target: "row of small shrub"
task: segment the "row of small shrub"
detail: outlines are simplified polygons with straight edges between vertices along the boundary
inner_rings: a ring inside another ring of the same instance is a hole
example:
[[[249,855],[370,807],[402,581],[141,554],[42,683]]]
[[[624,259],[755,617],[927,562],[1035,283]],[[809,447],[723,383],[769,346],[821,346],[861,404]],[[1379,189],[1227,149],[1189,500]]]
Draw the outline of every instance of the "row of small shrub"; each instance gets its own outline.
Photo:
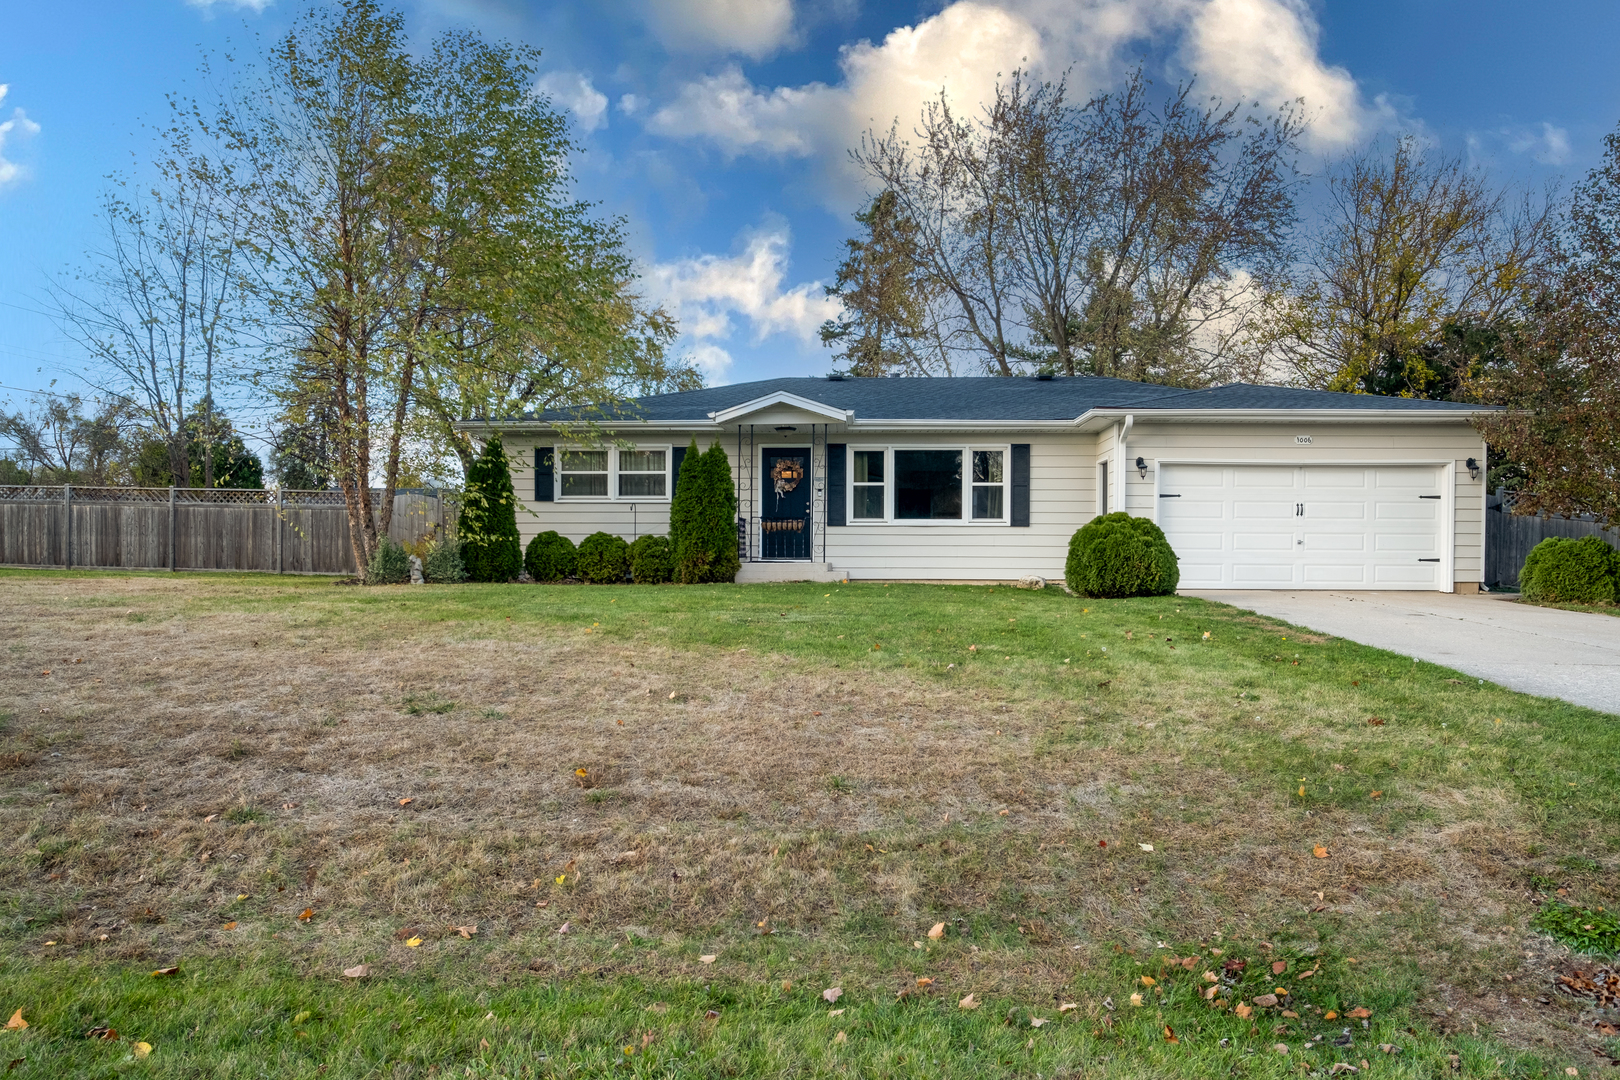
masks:
[[[1597,535],[1578,539],[1550,538],[1541,541],[1529,553],[1520,574],[1521,595],[1527,600],[1544,603],[1605,604],[1620,602],[1620,553]]]
[[[594,533],[576,546],[566,537],[554,531],[547,531],[533,538],[525,551],[524,566],[531,578],[544,583],[574,578],[595,584],[612,584],[630,580],[640,584],[667,583],[673,579],[673,559],[669,538],[646,534],[630,544],[620,537],[603,532]]]

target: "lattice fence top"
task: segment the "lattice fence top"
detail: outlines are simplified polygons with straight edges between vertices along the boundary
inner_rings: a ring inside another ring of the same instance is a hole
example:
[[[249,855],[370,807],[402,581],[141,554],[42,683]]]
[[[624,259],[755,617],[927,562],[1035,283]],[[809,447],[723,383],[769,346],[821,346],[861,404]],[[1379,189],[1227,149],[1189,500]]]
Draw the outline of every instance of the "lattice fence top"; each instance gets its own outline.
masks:
[[[175,502],[187,505],[275,505],[278,492],[270,489],[211,489],[175,488],[173,494]],[[71,500],[78,503],[166,504],[170,501],[170,488],[104,487],[72,485]],[[65,491],[64,486],[22,485],[0,485],[0,501],[19,502],[63,502]],[[290,507],[341,507],[346,505],[344,492],[331,490],[288,490],[280,491],[283,504]],[[374,489],[369,494],[374,505],[379,505],[383,497],[382,490]],[[396,496],[413,495],[421,497],[420,491],[414,489],[409,492],[397,492]],[[439,497],[448,499],[452,493],[445,490]]]

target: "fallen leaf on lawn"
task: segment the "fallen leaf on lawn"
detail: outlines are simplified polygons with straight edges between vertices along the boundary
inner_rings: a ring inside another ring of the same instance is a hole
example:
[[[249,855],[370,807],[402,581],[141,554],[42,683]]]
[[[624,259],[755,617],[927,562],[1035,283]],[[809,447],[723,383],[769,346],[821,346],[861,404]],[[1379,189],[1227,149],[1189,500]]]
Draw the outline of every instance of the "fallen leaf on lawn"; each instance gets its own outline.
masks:
[[[1337,1075],[1343,1073],[1354,1073],[1359,1071],[1356,1067],[1344,1062],[1335,1062],[1329,1067],[1329,1076]]]
[[[405,946],[409,948],[416,948],[421,946],[424,940],[419,937],[411,937],[404,942]]]
[[[243,893],[237,895],[236,900],[240,901],[248,899],[248,894]]]
[[[549,901],[545,900],[540,900],[535,903],[536,908],[545,908],[549,905]]]
[[[1288,964],[1284,961],[1276,961],[1271,966],[1272,974],[1282,974],[1286,969]]]
[[[625,851],[616,855],[613,861],[618,862],[624,862],[631,861],[639,857],[639,851]]]
[[[1339,1015],[1336,1010],[1328,1010],[1324,1015],[1324,1020],[1330,1020],[1337,1019]]]
[[[973,993],[970,993],[959,1001],[959,1009],[966,1010],[973,1010],[978,1008],[980,1004]]]
[[[717,958],[717,954],[708,954],[699,956],[699,961],[704,964],[711,964],[715,962]]]
[[[822,994],[823,999],[829,1003],[835,1002],[842,996],[843,992],[841,988],[836,986],[825,989]]]
[[[673,691],[668,695],[668,700],[675,700],[677,696],[677,692]]]
[[[21,1008],[18,1008],[5,1025],[6,1029],[15,1030],[25,1029],[29,1026],[27,1022],[23,1017]]]
[[[471,925],[452,927],[465,939],[470,939],[471,936],[478,933],[478,927],[475,923]]]
[[[298,915],[298,920],[307,922],[311,920],[315,913],[312,908],[306,908]]]
[[[1378,1049],[1387,1055],[1401,1052],[1401,1048],[1393,1044],[1386,1043],[1378,1045]]]
[[[1043,1026],[1049,1022],[1048,1018],[1031,1017],[1030,1022],[1030,1026],[1036,1028]]]
[[[152,1051],[152,1045],[143,1041],[133,1043],[132,1050],[135,1057],[143,1059],[147,1057]]]
[[[1143,1003],[1143,998],[1141,993],[1133,993],[1130,997],[1130,1004],[1134,1007],[1142,1007]]]
[[[180,967],[178,965],[169,967],[157,969],[151,972],[152,977],[167,977],[177,975],[180,971]]]
[[[1069,1011],[1078,1009],[1078,1003],[1069,1002],[1067,1003],[1061,1003],[1059,1007],[1060,1014]]]
[[[1205,971],[1202,976],[1205,981],[1213,983],[1218,982],[1218,976],[1212,971]]]
[[[833,1040],[836,1043],[843,1043],[847,1042],[846,1032],[840,1031],[835,1036]]]
[[[398,799],[398,805],[402,807],[411,804],[415,799],[411,797],[406,797]]]
[[[1163,1036],[1165,1041],[1171,1043],[1179,1043],[1179,1039],[1174,1033],[1173,1028],[1169,1025],[1165,1025],[1163,1029]]]
[[[370,970],[368,965],[362,964],[356,966],[344,969],[342,973],[345,977],[352,978],[363,978],[369,975]]]
[[[556,933],[560,935],[568,933],[571,929],[571,922],[566,921],[557,929]]]
[[[1273,1007],[1277,1005],[1279,1000],[1276,994],[1269,993],[1260,995],[1253,998],[1254,1005],[1262,1007]]]
[[[217,814],[211,814],[204,817],[204,822],[211,822],[217,819],[219,815]]]
[[[117,1041],[119,1038],[119,1034],[115,1029],[108,1027],[92,1027],[86,1034],[86,1038],[102,1040],[103,1041]]]
[[[1240,1003],[1234,1008],[1234,1013],[1241,1019],[1248,1019],[1253,1011],[1252,1007],[1245,1003]]]
[[[1277,1053],[1285,1055],[1289,1054],[1289,1049],[1286,1044],[1278,1043],[1273,1048]]]
[[[224,924],[221,929],[225,931],[234,930],[238,925],[236,921],[231,921]]]
[[[1153,852],[1155,847],[1150,843],[1139,843],[1139,848],[1145,852]]]
[[[1372,1016],[1372,1012],[1368,1009],[1364,1007],[1357,1007],[1350,1010],[1345,1014],[1348,1018],[1357,1019],[1367,1019]]]
[[[846,1010],[843,1008],[829,1010],[827,1016],[838,1016],[843,1015]]]
[[[1369,794],[1369,798],[1375,799],[1379,799],[1383,796],[1383,792],[1375,790]]]
[[[1201,995],[1207,1000],[1213,1000],[1216,996],[1220,989],[1219,985],[1212,985]]]
[[[944,937],[946,930],[946,925],[943,921],[935,924],[928,932],[927,936],[931,939],[938,940]]]
[[[705,1011],[704,1018],[707,1020],[718,1020],[721,1014],[715,1010],[711,1009]]]
[[[555,883],[559,885],[564,884],[566,878],[566,874],[556,876]]]
[[[1324,846],[1318,845],[1313,848],[1313,855],[1319,859],[1326,859],[1329,855],[1329,850]]]
[[[1302,980],[1313,977],[1318,972],[1315,968],[1301,973],[1297,977],[1298,980]]]
[[[1141,981],[1144,986],[1151,987],[1155,985],[1157,981],[1152,976],[1143,975],[1141,977]]]
[[[654,1042],[657,1036],[655,1031],[650,1030],[644,1033],[642,1040],[642,1046],[644,1050]]]
[[[1284,1017],[1294,1019],[1299,1019],[1299,1014],[1291,1010],[1283,1010],[1280,1014]]]
[[[790,992],[792,988],[792,984],[791,980],[783,980],[781,985],[783,992]]]
[[[926,990],[932,987],[934,983],[934,979],[927,977],[919,977],[917,980],[917,986],[922,989]]]

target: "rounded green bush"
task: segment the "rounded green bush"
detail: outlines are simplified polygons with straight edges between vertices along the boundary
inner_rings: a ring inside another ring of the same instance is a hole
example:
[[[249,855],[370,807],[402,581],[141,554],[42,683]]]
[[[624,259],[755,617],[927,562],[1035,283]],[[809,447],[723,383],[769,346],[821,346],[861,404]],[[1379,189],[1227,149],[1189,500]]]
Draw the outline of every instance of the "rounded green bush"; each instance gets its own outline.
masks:
[[[1614,603],[1620,600],[1620,554],[1600,537],[1588,536],[1579,539],[1549,538],[1540,542],[1528,555],[1520,575],[1520,588],[1525,599],[1540,602],[1584,604]]]
[[[384,537],[369,561],[365,576],[366,584],[399,584],[408,582],[410,578],[410,568],[409,555],[404,548],[388,537]]]
[[[614,584],[624,581],[630,570],[630,546],[620,537],[603,532],[597,532],[587,537],[580,545],[578,551],[578,572],[580,577],[593,584]]]
[[[1071,539],[1065,572],[1066,582],[1073,591],[1089,597],[1114,598],[1173,594],[1179,582],[1179,566],[1176,556],[1159,527],[1147,519],[1118,512],[1096,518],[1076,532]]]
[[[555,581],[574,576],[577,571],[577,550],[573,542],[555,531],[546,531],[534,537],[527,546],[524,559],[524,566],[531,578],[537,581]]]
[[[667,537],[654,535],[643,535],[630,545],[631,577],[634,582],[640,584],[658,584],[671,582],[673,574],[673,561],[671,547]]]

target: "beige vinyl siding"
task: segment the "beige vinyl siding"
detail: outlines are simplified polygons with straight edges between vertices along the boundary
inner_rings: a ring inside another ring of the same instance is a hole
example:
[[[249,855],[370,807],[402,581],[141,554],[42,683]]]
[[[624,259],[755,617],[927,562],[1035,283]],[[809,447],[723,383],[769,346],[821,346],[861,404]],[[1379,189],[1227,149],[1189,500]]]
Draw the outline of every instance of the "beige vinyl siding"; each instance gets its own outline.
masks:
[[[541,532],[555,530],[576,543],[595,532],[604,531],[632,541],[638,536],[649,534],[667,535],[669,520],[669,500],[609,500],[534,502],[534,439],[509,436],[504,440],[509,451],[514,489],[519,501],[517,520],[521,540],[525,547],[530,539]],[[684,446],[686,441],[668,435],[637,436],[637,443]],[[546,441],[540,445],[557,445]]]
[[[1396,464],[1416,462],[1454,465],[1451,507],[1453,519],[1453,582],[1479,582],[1483,573],[1484,479],[1471,480],[1465,462],[1471,456],[1484,463],[1484,447],[1477,432],[1466,422],[1379,424],[1314,423],[1307,419],[1285,424],[1156,422],[1139,414],[1129,438],[1129,458],[1144,457],[1149,467],[1144,480],[1133,467],[1126,470],[1127,510],[1136,516],[1157,517],[1157,461],[1163,459],[1177,462],[1310,464],[1331,465],[1345,463]],[[1311,445],[1298,445],[1298,435],[1310,435]]]

